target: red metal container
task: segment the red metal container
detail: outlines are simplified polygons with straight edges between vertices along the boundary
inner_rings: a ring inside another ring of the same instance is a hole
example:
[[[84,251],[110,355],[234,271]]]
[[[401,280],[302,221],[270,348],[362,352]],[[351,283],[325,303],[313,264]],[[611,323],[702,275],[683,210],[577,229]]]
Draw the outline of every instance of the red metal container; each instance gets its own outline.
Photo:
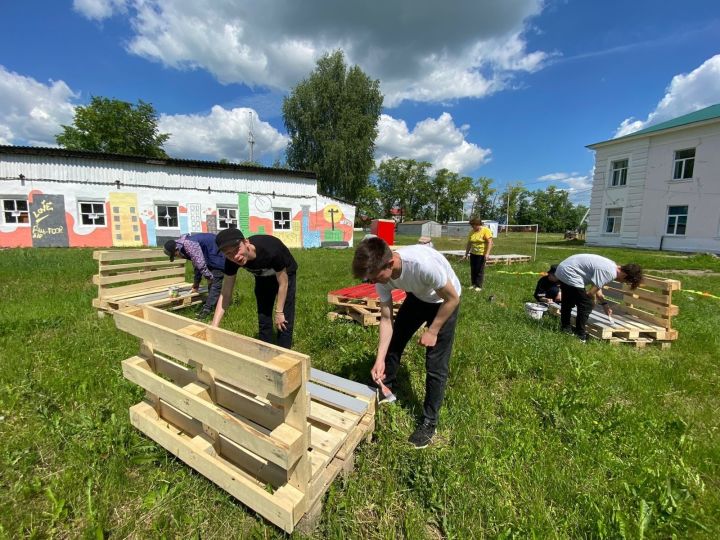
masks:
[[[371,233],[383,239],[390,245],[394,245],[395,229],[395,221],[386,219],[372,219],[370,229]]]

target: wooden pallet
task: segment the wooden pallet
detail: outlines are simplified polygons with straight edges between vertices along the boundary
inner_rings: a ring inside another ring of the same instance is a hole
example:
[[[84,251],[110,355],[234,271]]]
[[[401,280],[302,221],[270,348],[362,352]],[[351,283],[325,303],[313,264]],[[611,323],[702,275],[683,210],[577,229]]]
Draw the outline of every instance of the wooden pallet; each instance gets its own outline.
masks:
[[[123,361],[124,376],[145,389],[146,399],[130,408],[131,423],[160,445],[272,523],[290,534],[303,516],[318,515],[326,489],[339,473],[352,467],[353,452],[359,443],[370,436],[374,428],[375,393],[366,386],[311,368],[308,356],[188,319],[150,306],[130,306],[114,313],[117,327],[142,339],[139,354]]]
[[[173,310],[198,304],[203,300],[203,296],[207,289],[203,288],[197,292],[191,292],[192,284],[185,281],[185,259],[177,259],[172,263],[162,249],[124,249],[122,250],[102,250],[93,252],[93,258],[99,262],[98,274],[93,277],[93,283],[98,286],[98,297],[93,300],[93,306],[104,312],[112,312],[127,306],[137,304],[145,304]],[[169,294],[170,287],[178,288],[178,296],[172,298]]]
[[[678,338],[678,331],[672,328],[672,318],[679,314],[679,308],[672,304],[672,292],[681,289],[681,282],[646,275],[640,288],[633,290],[615,280],[603,288],[603,293],[613,311],[612,322],[600,307],[596,306],[589,318],[587,328],[589,334],[599,339],[625,343],[633,342],[634,345],[640,347],[652,342],[669,342]],[[552,304],[548,311],[554,315],[560,315],[560,307]],[[575,324],[576,309],[572,308],[572,324]]]
[[[530,262],[531,258],[529,255],[513,254],[498,254],[494,255],[492,253],[486,261],[486,266],[499,265],[505,265],[525,263]],[[465,254],[465,250],[445,250],[439,252],[448,257],[463,257]]]
[[[352,320],[366,326],[378,325],[380,321],[380,299],[373,284],[360,284],[355,286],[328,292],[328,302],[334,307],[334,311],[328,312],[328,319],[333,320],[341,319],[346,320]],[[403,290],[396,289],[392,291],[393,309],[395,315],[407,295]]]

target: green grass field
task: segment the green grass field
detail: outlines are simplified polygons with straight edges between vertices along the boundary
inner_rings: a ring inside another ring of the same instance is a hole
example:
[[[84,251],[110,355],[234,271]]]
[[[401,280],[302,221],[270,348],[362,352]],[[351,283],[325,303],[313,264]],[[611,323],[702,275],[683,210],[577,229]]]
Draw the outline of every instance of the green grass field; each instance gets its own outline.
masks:
[[[464,292],[446,399],[435,446],[418,452],[405,443],[420,412],[424,389],[424,353],[416,343],[406,350],[397,406],[380,408],[373,443],[359,446],[354,474],[330,487],[316,538],[717,538],[720,533],[720,300],[681,292],[673,295],[681,315],[674,321],[680,337],[669,350],[628,348],[594,341],[586,345],[557,331],[557,319],[531,320],[524,315],[523,302],[529,300],[537,276],[505,274],[499,271],[539,271],[575,252],[593,251],[623,262],[639,262],[652,273],[681,280],[684,288],[720,294],[720,260],[707,255],[687,256],[662,252],[587,248],[554,235],[541,235],[537,261],[530,264],[488,268],[484,292]],[[127,409],[142,398],[142,391],[122,377],[120,361],[137,353],[137,340],[115,329],[112,318],[98,319],[90,303],[96,292],[90,280],[97,268],[88,249],[16,249],[0,253],[0,538],[280,538],[285,535],[131,427]],[[315,367],[358,381],[366,381],[376,348],[377,329],[327,320],[326,292],[355,283],[350,274],[351,249],[295,251],[299,263],[296,349],[311,356]],[[253,337],[257,329],[250,276],[241,272],[233,306],[222,326]],[[529,237],[514,234],[497,239],[495,253],[528,253]],[[468,263],[453,262],[463,284],[469,281]],[[439,249],[463,249],[463,240],[435,242]]]

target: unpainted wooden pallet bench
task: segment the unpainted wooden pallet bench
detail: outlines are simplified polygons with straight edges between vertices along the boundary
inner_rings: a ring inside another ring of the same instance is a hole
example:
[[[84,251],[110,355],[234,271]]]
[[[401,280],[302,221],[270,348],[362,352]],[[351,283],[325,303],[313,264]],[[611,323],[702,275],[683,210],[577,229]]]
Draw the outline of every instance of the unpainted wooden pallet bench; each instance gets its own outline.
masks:
[[[587,327],[588,333],[596,338],[616,343],[626,343],[639,347],[654,343],[667,347],[678,338],[678,331],[672,328],[672,319],[679,314],[679,307],[672,304],[672,292],[681,290],[681,281],[651,276],[644,276],[642,286],[632,291],[627,285],[614,281],[603,288],[603,293],[613,312],[611,321],[600,306],[596,306],[590,316]],[[555,315],[560,315],[560,306],[551,306],[549,312]],[[575,323],[576,309],[573,307],[571,323]]]
[[[364,283],[329,292],[327,301],[334,306],[334,311],[328,312],[328,319],[333,320],[340,319],[353,320],[364,326],[378,325],[380,320],[380,301],[374,285],[369,283]],[[396,289],[392,291],[393,309],[395,315],[407,295],[403,290]]]
[[[116,327],[141,339],[140,353],[123,361],[123,376],[147,390],[145,400],[130,408],[131,423],[174,455],[268,520],[289,533],[299,526],[310,530],[319,516],[324,494],[337,474],[352,470],[354,451],[360,442],[370,437],[374,427],[376,393],[366,386],[311,368],[308,356],[201,323],[146,305],[125,307],[114,313]]]
[[[486,261],[486,266],[518,264],[530,262],[531,258],[529,255],[513,254],[491,254],[489,258]],[[444,250],[439,252],[447,257],[463,257],[465,254],[465,250]]]
[[[98,250],[93,253],[93,258],[98,261],[98,274],[93,277],[93,283],[98,286],[98,296],[93,301],[93,306],[98,308],[100,315],[106,312],[111,312],[131,304],[145,304],[173,310],[201,303],[205,287],[195,293],[191,292],[192,284],[185,281],[185,272],[186,260],[179,258],[172,263],[162,249],[116,249],[114,250]],[[169,287],[175,287],[178,291],[178,297],[170,297]]]

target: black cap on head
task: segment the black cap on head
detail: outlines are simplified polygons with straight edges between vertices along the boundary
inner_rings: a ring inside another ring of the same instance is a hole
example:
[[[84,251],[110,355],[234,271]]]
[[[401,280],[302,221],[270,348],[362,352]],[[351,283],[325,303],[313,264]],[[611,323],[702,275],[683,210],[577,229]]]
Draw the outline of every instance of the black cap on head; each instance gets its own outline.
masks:
[[[177,245],[175,240],[167,240],[164,245],[164,253],[169,257],[171,262],[173,262],[175,258],[175,254],[177,249]]]
[[[234,228],[228,228],[230,229],[225,229],[218,233],[215,240],[217,247],[221,250],[225,247],[238,244],[241,241],[245,239],[243,234],[240,229]]]

